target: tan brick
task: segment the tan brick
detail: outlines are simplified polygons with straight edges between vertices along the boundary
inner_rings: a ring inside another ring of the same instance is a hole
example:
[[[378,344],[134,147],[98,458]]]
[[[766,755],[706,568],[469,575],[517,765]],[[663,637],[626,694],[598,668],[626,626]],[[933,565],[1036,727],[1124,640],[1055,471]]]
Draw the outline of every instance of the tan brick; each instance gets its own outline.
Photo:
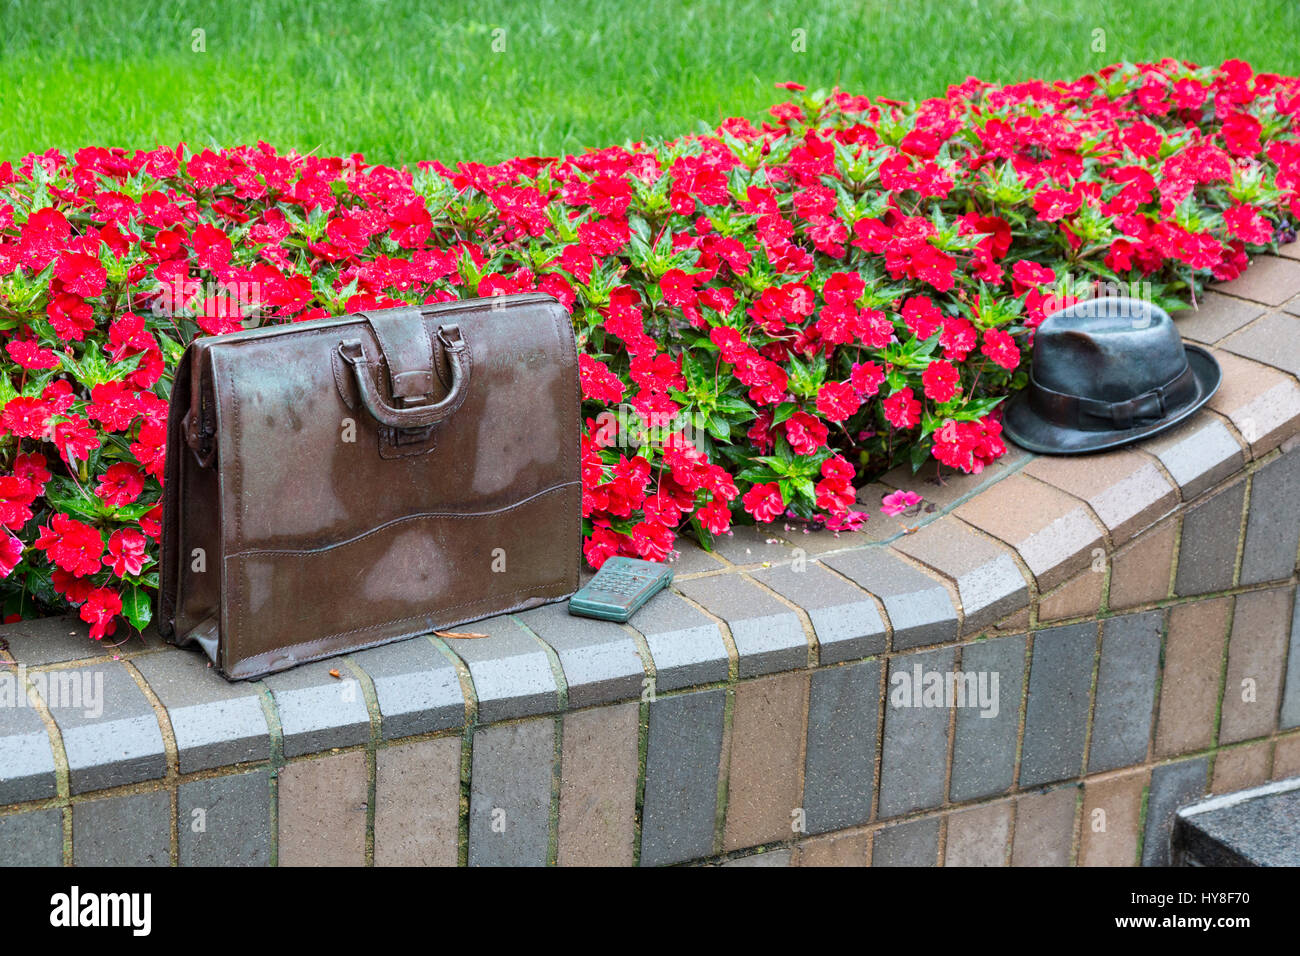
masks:
[[[1216,794],[1232,792],[1261,784],[1268,780],[1271,744],[1266,740],[1257,743],[1220,750],[1215,757],[1211,792]]]
[[[1096,617],[1100,607],[1105,574],[1090,568],[1046,595],[1040,598],[1038,615],[1039,621],[1046,622],[1083,617]]]
[[[949,814],[944,865],[986,867],[1006,865],[1011,827],[1012,801],[1001,802],[954,812]]]
[[[1258,458],[1300,431],[1300,387],[1293,378],[1268,366],[1219,350],[1213,351],[1222,368],[1223,376],[1219,390],[1209,401],[1209,407],[1227,416],[1235,428],[1249,444],[1253,455]]]
[[[1276,306],[1300,293],[1300,264],[1283,257],[1263,255],[1253,259],[1245,272],[1237,279],[1214,286],[1217,291],[1264,304]]]
[[[1300,777],[1300,733],[1277,739],[1273,757],[1272,770],[1272,780],[1279,780]]]
[[[1022,471],[1087,502],[1109,531],[1113,544],[1118,546],[1174,508],[1178,501],[1177,491],[1148,457],[1135,451],[1121,450],[1089,456],[1085,461],[1069,457],[1044,456],[1033,459]]]
[[[638,768],[639,705],[634,702],[569,713],[564,717],[561,790],[559,812],[558,863],[567,866],[611,866],[632,864],[635,833],[635,811]]]
[[[1135,538],[1133,542],[1113,558],[1108,607],[1113,610],[1129,608],[1162,600],[1169,596],[1173,556],[1177,532],[1177,521],[1171,518],[1160,522],[1153,528]]]
[[[1290,630],[1292,592],[1284,587],[1264,591],[1243,593],[1237,597],[1230,640],[1219,738],[1221,743],[1232,743],[1270,734],[1275,728],[1288,638]]]
[[[1014,474],[962,504],[954,512],[957,516],[1015,548],[1037,580],[1040,589],[1050,589],[1091,564],[1092,550],[1103,543],[1101,530],[1080,501],[1052,486],[1020,474]]]
[[[368,787],[366,754],[355,751],[322,758],[294,761],[279,771],[279,866],[364,866]]]
[[[812,838],[797,845],[792,856],[792,865],[819,867],[864,867],[869,865],[872,835],[870,831],[846,831]]]
[[[1300,260],[1300,239],[1281,246],[1278,250],[1279,255],[1287,258]]]
[[[376,866],[455,866],[457,861],[460,803],[461,740],[458,736],[402,744],[379,750],[376,755],[376,792],[374,860]]]
[[[1028,630],[1030,622],[1030,608],[1024,608],[1000,622],[997,626],[998,631],[1006,633],[1020,633]]]
[[[806,673],[793,673],[743,682],[737,685],[732,728],[727,810],[724,840],[727,851],[787,839],[791,836],[792,811],[800,806],[802,787],[802,761],[810,681]]]
[[[1012,866],[1068,866],[1073,839],[1078,790],[1076,786],[1065,786],[1048,792],[1023,795],[1016,800],[1015,823],[1012,853]]]
[[[1089,780],[1085,783],[1079,861],[1082,866],[1136,866],[1139,827],[1143,792],[1149,782],[1149,769],[1143,768]]]
[[[1231,609],[1231,598],[1217,598],[1175,606],[1170,611],[1155,743],[1155,753],[1162,756],[1184,753],[1209,747],[1213,742],[1215,717],[1224,643]]]

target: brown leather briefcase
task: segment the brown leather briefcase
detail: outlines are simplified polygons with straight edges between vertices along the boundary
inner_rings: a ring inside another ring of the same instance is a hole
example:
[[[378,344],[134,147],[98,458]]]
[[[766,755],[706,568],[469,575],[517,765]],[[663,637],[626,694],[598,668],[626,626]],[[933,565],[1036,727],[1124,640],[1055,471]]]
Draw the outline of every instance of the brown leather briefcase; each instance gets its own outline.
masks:
[[[174,379],[168,425],[159,621],[163,636],[176,644],[198,643],[227,678],[247,679],[323,657],[562,599],[577,589],[581,530],[580,397],[574,336],[569,316],[549,295],[517,295],[373,312],[197,339],[185,352]]]

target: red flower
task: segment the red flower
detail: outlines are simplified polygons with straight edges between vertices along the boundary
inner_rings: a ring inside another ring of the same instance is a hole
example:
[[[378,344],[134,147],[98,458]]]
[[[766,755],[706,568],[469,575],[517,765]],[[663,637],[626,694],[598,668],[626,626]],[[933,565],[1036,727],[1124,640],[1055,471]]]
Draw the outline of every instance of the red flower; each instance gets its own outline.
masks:
[[[585,398],[612,405],[619,403],[623,399],[624,387],[622,381],[601,362],[585,353],[579,356],[579,369],[582,392]]]
[[[44,207],[32,213],[21,229],[18,244],[20,262],[33,273],[40,272],[57,256],[70,236],[71,228],[64,214],[51,207]]]
[[[80,610],[80,618],[91,625],[89,636],[95,641],[114,633],[116,629],[116,618],[122,611],[122,602],[119,594],[111,589],[101,587],[90,591]]]
[[[18,365],[24,368],[34,370],[51,369],[59,367],[60,363],[57,355],[51,350],[41,347],[34,341],[15,340],[6,345],[6,350]]]
[[[829,436],[829,430],[826,425],[815,417],[803,411],[796,412],[783,423],[786,438],[794,452],[801,455],[810,455],[825,447]]]
[[[1237,112],[1231,114],[1224,120],[1222,128],[1223,140],[1230,153],[1236,156],[1250,157],[1258,155],[1262,148],[1261,140],[1262,126],[1258,120],[1246,113]]]
[[[97,258],[83,253],[67,253],[56,261],[54,275],[62,284],[65,292],[85,298],[93,298],[102,294],[106,286],[107,273]]]
[[[109,507],[120,508],[137,500],[144,487],[144,480],[137,467],[131,464],[119,462],[110,466],[100,478],[100,483],[95,492]]]
[[[0,539],[0,578],[6,578],[11,574],[20,561],[24,549],[21,541],[12,535],[2,535]]]
[[[943,320],[943,315],[928,297],[917,296],[906,299],[903,306],[902,315],[906,326],[918,340],[927,340],[938,331]]]
[[[1012,336],[1001,329],[986,329],[983,334],[983,343],[981,347],[981,353],[1003,368],[1009,370],[1013,370],[1018,366],[1020,359],[1020,350]]]
[[[872,362],[855,363],[851,369],[850,382],[861,400],[877,394],[885,376],[884,369]]]
[[[19,437],[40,438],[45,434],[47,425],[53,412],[49,402],[41,399],[20,396],[12,399],[5,405],[0,417],[0,425],[9,432]]]
[[[855,389],[849,382],[833,382],[824,383],[817,393],[816,404],[818,411],[830,421],[838,422],[846,420],[860,407],[861,401]]]
[[[40,491],[28,482],[17,476],[0,476],[0,525],[14,531],[19,531],[32,516],[31,506]]]
[[[745,510],[753,516],[756,522],[768,523],[774,520],[783,512],[785,505],[777,481],[760,484],[756,484],[743,496],[742,501]]]
[[[1044,222],[1055,222],[1078,211],[1081,205],[1081,198],[1076,194],[1062,190],[1049,188],[1039,190],[1033,197],[1033,207]]]
[[[40,534],[35,546],[46,553],[48,559],[59,568],[74,574],[83,576],[92,574],[100,569],[103,550],[103,542],[99,531],[60,512],[54,512],[50,526],[40,527]]]
[[[1263,245],[1271,241],[1273,231],[1269,223],[1255,206],[1239,203],[1226,210],[1223,215],[1230,234],[1248,243]]]
[[[91,401],[85,410],[91,419],[101,422],[109,431],[124,431],[129,428],[142,409],[137,393],[129,388],[124,383],[115,381],[94,386],[91,391]]]
[[[140,532],[125,528],[113,532],[108,541],[108,559],[106,563],[119,578],[129,575],[140,575],[146,558],[146,538]]]
[[[904,388],[887,397],[882,404],[887,421],[896,428],[904,429],[913,427],[920,422],[921,410],[921,404],[914,399],[912,388]]]
[[[947,403],[960,391],[960,373],[952,364],[943,360],[932,360],[922,373],[922,379],[925,396],[938,403]]]

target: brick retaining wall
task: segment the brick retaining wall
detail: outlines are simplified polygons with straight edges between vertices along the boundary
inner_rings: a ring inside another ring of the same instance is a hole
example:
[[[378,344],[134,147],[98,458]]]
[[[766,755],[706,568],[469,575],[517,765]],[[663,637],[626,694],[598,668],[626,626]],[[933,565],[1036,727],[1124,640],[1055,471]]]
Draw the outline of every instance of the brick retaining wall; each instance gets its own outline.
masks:
[[[491,865],[663,864],[720,860],[735,864],[1163,864],[1174,809],[1201,796],[1300,774],[1300,610],[1294,602],[1300,522],[1300,253],[1294,245],[1206,295],[1199,311],[1178,317],[1185,337],[1212,346],[1226,372],[1220,393],[1189,423],[1138,448],[1074,460],[1034,457],[1016,449],[981,475],[933,480],[898,470],[860,493],[873,518],[857,534],[803,534],[785,527],[739,529],[711,554],[685,546],[673,586],[624,626],[569,617],[562,604],[481,623],[487,640],[419,638],[233,686],[211,672],[199,654],[166,646],[150,633],[112,649],[89,642],[75,616],[0,627],[0,657],[44,696],[0,707],[0,864]],[[901,706],[891,694],[918,672],[998,675],[997,716],[981,717],[979,707]],[[896,487],[918,490],[927,502],[914,516],[882,517],[878,498]],[[102,714],[68,701],[72,688],[102,689]]]

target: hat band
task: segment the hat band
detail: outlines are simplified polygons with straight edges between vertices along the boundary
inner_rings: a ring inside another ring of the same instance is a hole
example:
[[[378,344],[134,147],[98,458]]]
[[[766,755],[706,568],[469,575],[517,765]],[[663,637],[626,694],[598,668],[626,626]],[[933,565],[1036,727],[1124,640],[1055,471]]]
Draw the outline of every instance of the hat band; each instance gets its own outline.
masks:
[[[1054,391],[1038,382],[1031,371],[1030,405],[1041,418],[1059,426],[1088,431],[1127,430],[1161,421],[1171,411],[1194,401],[1199,386],[1190,365],[1185,365],[1183,371],[1168,382],[1126,400],[1113,402],[1091,399]]]

